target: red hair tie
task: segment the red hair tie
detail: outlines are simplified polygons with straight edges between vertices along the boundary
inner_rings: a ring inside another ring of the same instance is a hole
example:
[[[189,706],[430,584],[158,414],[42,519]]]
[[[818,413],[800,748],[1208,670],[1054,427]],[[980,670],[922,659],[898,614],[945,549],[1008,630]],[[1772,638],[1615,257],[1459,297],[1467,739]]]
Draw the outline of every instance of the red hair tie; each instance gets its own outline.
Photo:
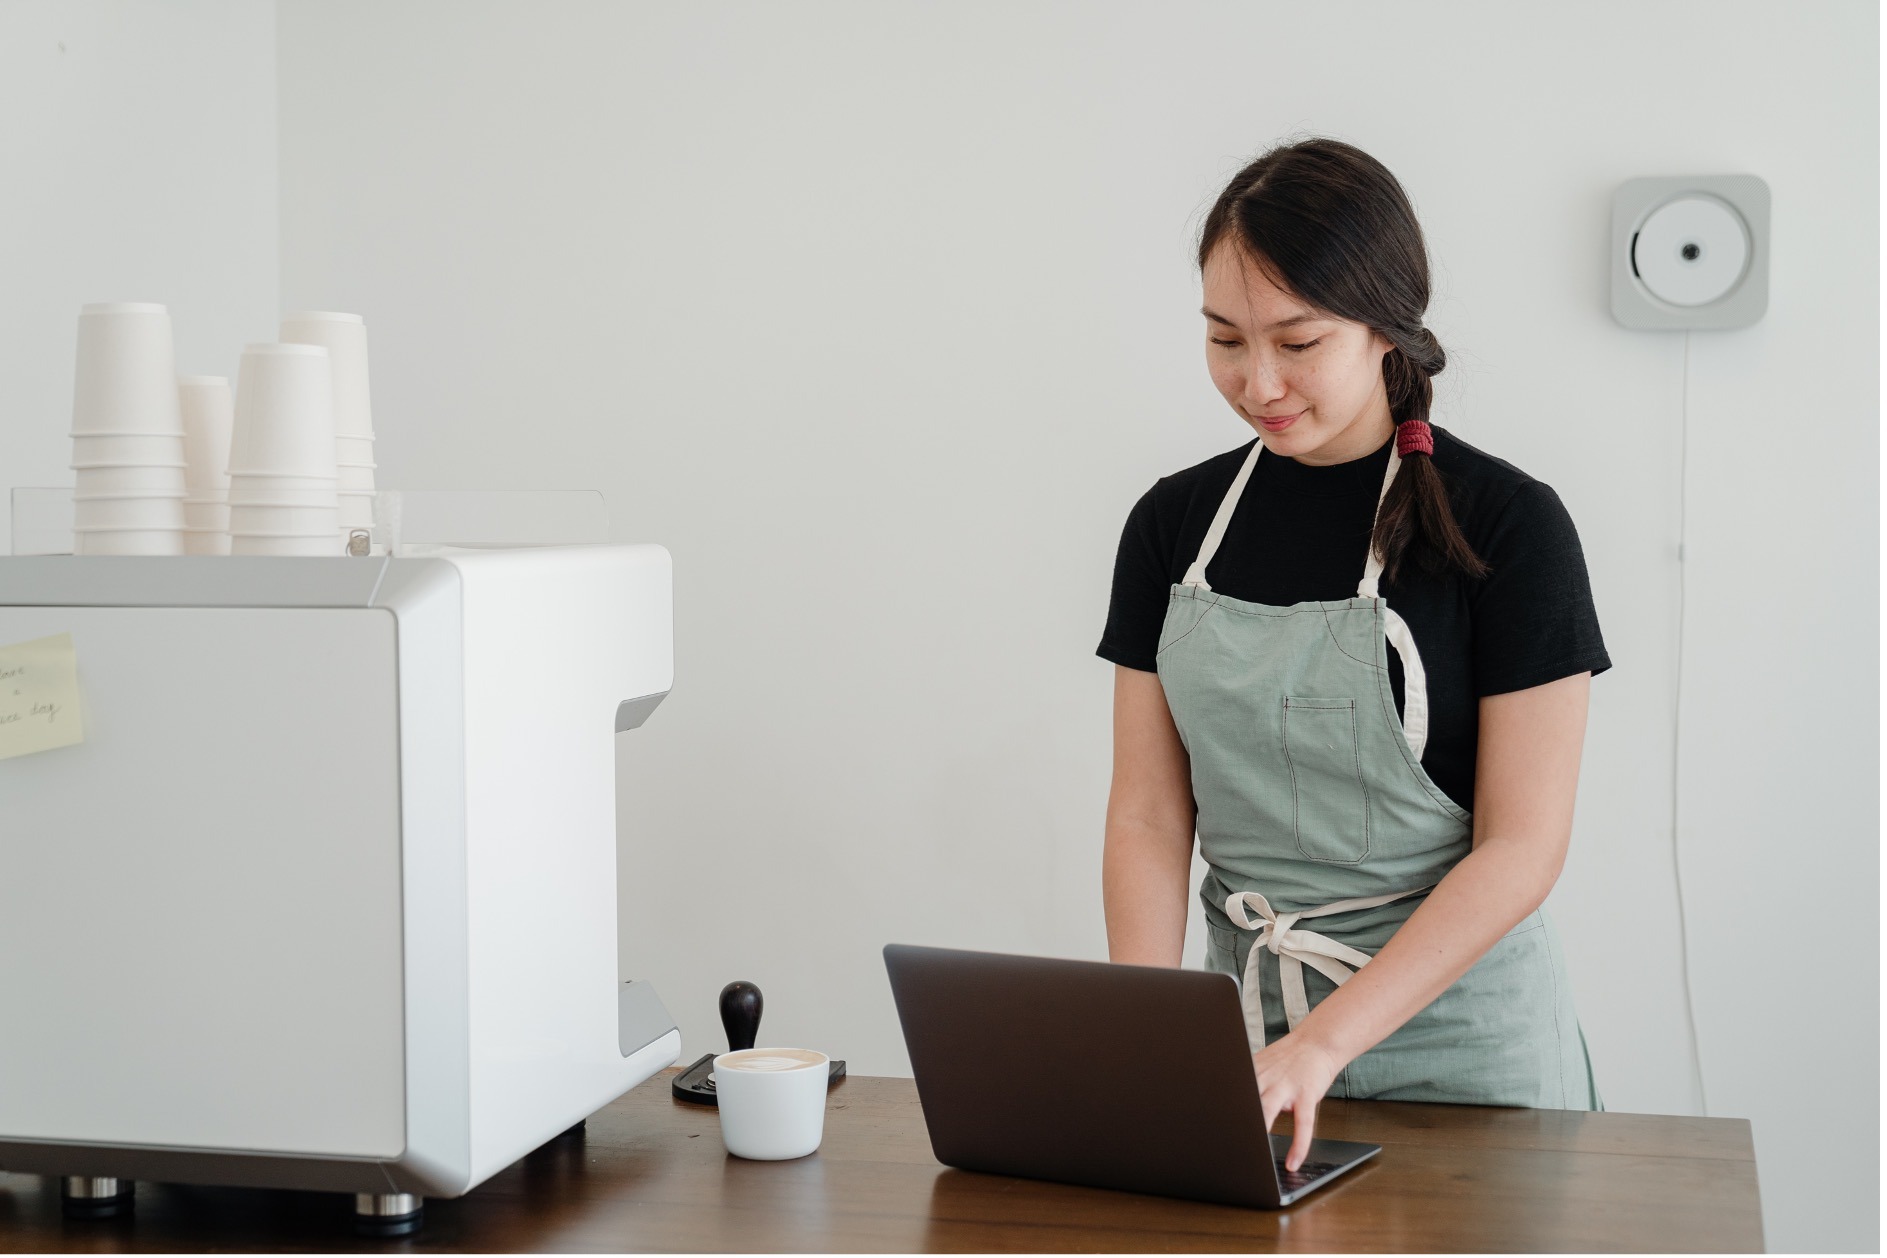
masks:
[[[1395,430],[1397,455],[1401,457],[1416,453],[1432,456],[1434,446],[1431,427],[1425,420],[1415,419],[1398,423]]]

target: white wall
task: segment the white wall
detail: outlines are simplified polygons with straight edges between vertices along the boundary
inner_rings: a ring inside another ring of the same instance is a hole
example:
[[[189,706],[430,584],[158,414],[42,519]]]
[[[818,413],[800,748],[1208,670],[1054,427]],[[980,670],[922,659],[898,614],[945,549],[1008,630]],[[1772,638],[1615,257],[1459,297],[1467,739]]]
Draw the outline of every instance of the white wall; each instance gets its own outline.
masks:
[[[602,488],[621,539],[662,541],[676,557],[677,689],[646,727],[623,740],[625,973],[655,978],[696,1055],[722,1046],[714,999],[731,978],[756,980],[769,1000],[763,1039],[824,1047],[866,1074],[908,1070],[878,950],[889,940],[1104,957],[1099,881],[1113,667],[1096,658],[1114,545],[1129,505],[1158,476],[1249,439],[1203,371],[1191,233],[1224,179],[1261,147],[1299,128],[1360,143],[1397,173],[1417,203],[1437,266],[1431,322],[1449,351],[1439,421],[1556,486],[1581,528],[1614,671],[1597,681],[1573,854],[1554,901],[1606,1099],[1614,1110],[1697,1112],[1682,976],[1672,826],[1679,579],[1687,580],[1678,815],[1701,1058],[1710,1112],[1753,1119],[1772,1248],[1877,1249],[1876,482],[1876,15],[1867,3],[1328,4],[486,4],[284,0],[281,10],[283,304],[362,310],[372,327],[381,482],[389,487]],[[1757,327],[1689,337],[1665,334],[1621,330],[1606,313],[1610,193],[1633,175],[1746,171],[1774,190],[1772,304]],[[1689,406],[1689,573],[1678,568],[1679,434]]]
[[[76,324],[83,303],[120,300],[155,301],[170,306],[181,373],[233,375],[244,342],[273,339],[278,300],[276,17],[273,5],[239,0],[76,0],[9,0],[0,6],[0,340],[0,488],[71,484],[69,437]],[[0,554],[10,551],[10,512],[0,499]]]

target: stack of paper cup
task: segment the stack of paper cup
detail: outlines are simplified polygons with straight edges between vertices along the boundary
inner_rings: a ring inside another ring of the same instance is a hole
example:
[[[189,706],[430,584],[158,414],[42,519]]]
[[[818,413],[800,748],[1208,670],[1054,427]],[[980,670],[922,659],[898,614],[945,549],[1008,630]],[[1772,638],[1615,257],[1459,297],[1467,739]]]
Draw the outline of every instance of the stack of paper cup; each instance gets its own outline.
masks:
[[[339,531],[331,377],[327,350],[321,346],[283,343],[247,345],[238,371],[229,459],[231,555],[336,556],[343,554]]]
[[[184,549],[187,554],[223,555],[230,554],[228,485],[228,463],[232,426],[232,400],[227,378],[212,376],[181,377],[178,382],[184,433],[186,495],[184,499]]]
[[[285,315],[279,332],[283,342],[319,345],[328,349],[332,379],[338,489],[339,526],[344,532],[372,528],[375,461],[373,455],[374,433],[371,412],[365,322],[359,314],[305,310]]]
[[[73,442],[75,554],[170,555],[183,553],[184,444],[170,318],[164,305],[145,303],[102,303],[83,306],[78,327],[72,433]]]

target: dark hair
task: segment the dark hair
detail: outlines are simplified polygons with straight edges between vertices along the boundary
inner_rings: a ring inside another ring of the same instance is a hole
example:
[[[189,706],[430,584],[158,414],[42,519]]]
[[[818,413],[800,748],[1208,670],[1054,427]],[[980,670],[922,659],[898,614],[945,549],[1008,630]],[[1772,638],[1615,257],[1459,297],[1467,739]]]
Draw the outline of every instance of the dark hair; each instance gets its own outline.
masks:
[[[1314,138],[1272,148],[1235,175],[1211,208],[1201,230],[1197,259],[1202,272],[1214,247],[1228,236],[1278,284],[1317,311],[1370,326],[1395,347],[1382,356],[1382,371],[1392,416],[1397,424],[1428,418],[1432,397],[1431,378],[1445,368],[1447,355],[1421,320],[1431,293],[1424,237],[1403,188],[1385,166],[1356,147],[1334,139]],[[1403,558],[1413,549],[1423,567],[1438,572],[1453,566],[1475,578],[1488,571],[1458,528],[1441,474],[1426,454],[1407,455],[1383,502],[1371,545],[1383,556],[1384,578],[1393,581]]]

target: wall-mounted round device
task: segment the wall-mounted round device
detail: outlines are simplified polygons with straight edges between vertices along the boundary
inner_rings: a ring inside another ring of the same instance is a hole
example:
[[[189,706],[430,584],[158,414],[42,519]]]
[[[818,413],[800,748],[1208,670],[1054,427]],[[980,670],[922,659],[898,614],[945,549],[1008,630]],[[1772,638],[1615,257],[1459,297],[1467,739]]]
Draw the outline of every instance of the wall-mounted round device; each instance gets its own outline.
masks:
[[[1626,327],[1645,329],[1729,329],[1755,324],[1766,310],[1769,209],[1768,185],[1752,174],[1715,176],[1641,178],[1625,182],[1613,196],[1611,308],[1615,318]]]

